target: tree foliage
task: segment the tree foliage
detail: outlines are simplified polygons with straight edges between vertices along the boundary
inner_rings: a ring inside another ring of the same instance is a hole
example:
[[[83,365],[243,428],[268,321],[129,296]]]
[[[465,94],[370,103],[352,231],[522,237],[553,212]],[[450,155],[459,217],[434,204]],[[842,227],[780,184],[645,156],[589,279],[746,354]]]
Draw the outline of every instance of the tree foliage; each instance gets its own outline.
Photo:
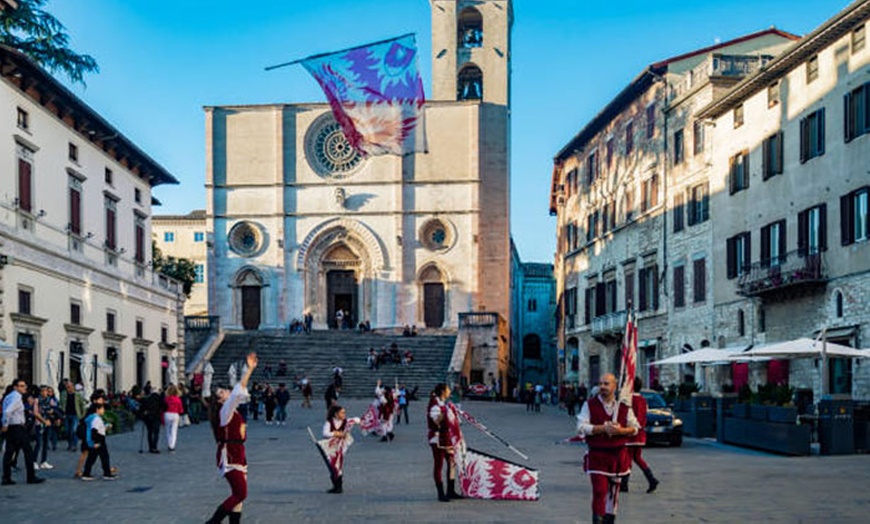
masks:
[[[173,256],[164,257],[161,251],[157,246],[156,243],[152,243],[152,253],[153,267],[154,271],[162,274],[179,281],[182,285],[185,296],[189,298],[196,276],[195,263],[189,259],[172,257]]]
[[[63,72],[72,82],[84,84],[84,73],[99,72],[98,64],[91,55],[75,53],[69,46],[69,37],[63,24],[55,17],[43,9],[49,0],[18,0],[18,8],[0,10],[0,43],[7,45],[20,51],[51,72]]]

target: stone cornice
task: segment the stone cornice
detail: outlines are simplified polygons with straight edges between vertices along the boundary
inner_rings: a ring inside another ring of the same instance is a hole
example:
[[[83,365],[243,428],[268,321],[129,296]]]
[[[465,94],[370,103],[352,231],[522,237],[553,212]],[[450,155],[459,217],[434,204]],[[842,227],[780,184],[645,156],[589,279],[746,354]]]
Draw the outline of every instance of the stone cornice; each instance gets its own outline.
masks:
[[[64,323],[64,328],[67,333],[77,334],[79,335],[88,336],[96,330],[96,329],[74,324]]]
[[[159,349],[168,351],[175,350],[177,345],[172,343],[170,343],[160,342],[158,345]]]
[[[152,345],[153,341],[145,339],[137,338],[133,338],[132,342],[133,342],[134,346],[139,347],[148,347]]]
[[[115,332],[102,331],[102,335],[103,339],[112,342],[123,342],[128,336]]]
[[[10,313],[10,318],[14,324],[20,324],[31,325],[36,327],[40,327],[48,321],[48,319],[46,319],[27,314],[17,313]]]

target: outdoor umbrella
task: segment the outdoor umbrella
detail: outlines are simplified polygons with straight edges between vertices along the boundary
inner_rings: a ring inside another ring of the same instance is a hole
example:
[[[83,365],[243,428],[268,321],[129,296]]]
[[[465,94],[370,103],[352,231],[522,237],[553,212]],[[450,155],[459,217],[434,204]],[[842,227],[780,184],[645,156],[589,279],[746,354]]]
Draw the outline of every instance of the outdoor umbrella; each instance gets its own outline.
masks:
[[[822,358],[823,343],[809,338],[800,338],[790,341],[773,343],[755,347],[747,351],[731,356],[730,360],[746,360],[750,357],[765,357],[783,359],[810,358]],[[870,352],[865,351],[838,344],[827,342],[825,349],[828,357],[847,358],[870,358]]]
[[[683,353],[653,362],[652,365],[685,364],[711,364],[721,362],[728,362],[730,357],[746,349],[745,345],[722,348],[713,348],[707,347],[696,350]]]

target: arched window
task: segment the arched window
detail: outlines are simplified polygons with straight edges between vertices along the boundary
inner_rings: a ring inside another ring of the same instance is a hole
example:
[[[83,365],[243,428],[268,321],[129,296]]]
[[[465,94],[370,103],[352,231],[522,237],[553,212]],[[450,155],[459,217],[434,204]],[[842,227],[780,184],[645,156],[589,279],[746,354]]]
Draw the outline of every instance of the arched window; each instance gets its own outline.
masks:
[[[483,42],[483,21],[482,16],[476,8],[470,7],[465,9],[459,14],[458,21],[458,46],[461,48],[470,48],[481,47]]]
[[[523,339],[523,359],[530,359],[539,360],[542,358],[541,353],[541,338],[536,334],[528,334]]]
[[[537,303],[536,299],[529,299],[528,302],[528,308],[527,308],[529,312],[536,312],[537,310]]]
[[[483,76],[481,71],[476,65],[467,65],[458,73],[457,88],[457,100],[481,100],[483,97]]]
[[[844,313],[843,294],[838,290],[835,296],[836,318],[842,318]]]
[[[745,318],[743,310],[738,310],[737,319],[738,331],[738,335],[742,337],[745,335]]]

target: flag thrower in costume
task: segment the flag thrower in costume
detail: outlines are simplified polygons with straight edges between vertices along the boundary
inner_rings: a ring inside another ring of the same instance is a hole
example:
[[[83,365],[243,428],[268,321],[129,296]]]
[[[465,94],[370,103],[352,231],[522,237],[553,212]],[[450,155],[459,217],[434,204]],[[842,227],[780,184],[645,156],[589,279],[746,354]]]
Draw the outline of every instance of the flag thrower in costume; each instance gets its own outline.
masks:
[[[360,424],[360,418],[347,418],[344,431],[348,433],[345,438],[327,438],[317,439],[313,433],[310,427],[307,427],[309,434],[325,463],[330,473],[330,477],[341,476],[343,468],[344,455],[348,448],[354,441],[350,434],[353,427]]]
[[[471,425],[493,439],[503,444],[522,458],[528,460],[528,456],[521,452],[504,439],[490,430],[471,415],[464,411],[459,411],[460,415]]]
[[[414,33],[400,37],[330,53],[326,53],[266,68],[268,70],[299,63],[314,77],[325,93],[335,118],[351,146],[364,155],[379,155],[388,154],[403,155],[426,150],[424,116],[425,97],[417,63],[417,50]]]
[[[630,406],[632,405],[633,390],[636,373],[638,333],[633,311],[629,306],[622,349],[622,358],[617,395],[620,402]],[[614,419],[618,411],[614,410]]]

